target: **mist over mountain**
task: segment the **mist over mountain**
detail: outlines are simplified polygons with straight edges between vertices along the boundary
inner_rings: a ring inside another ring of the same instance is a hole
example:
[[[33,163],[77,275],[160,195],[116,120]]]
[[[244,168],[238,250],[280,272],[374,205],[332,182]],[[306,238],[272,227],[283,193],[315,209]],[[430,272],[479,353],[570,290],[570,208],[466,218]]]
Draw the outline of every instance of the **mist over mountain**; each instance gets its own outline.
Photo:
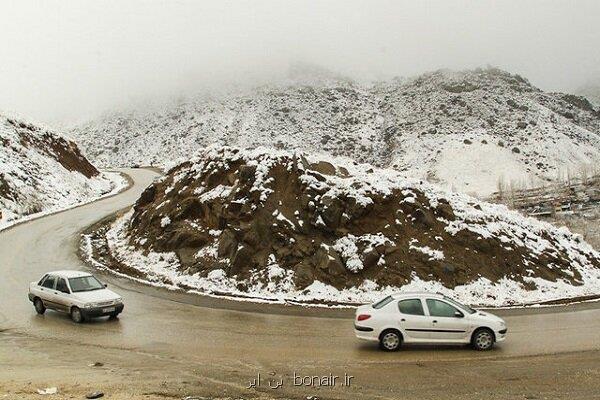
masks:
[[[527,77],[536,86],[548,91],[571,91],[600,74],[599,29],[600,2],[581,0],[575,3],[555,1],[501,2],[490,0],[467,2],[460,0],[436,0],[429,2],[397,0],[333,0],[308,6],[302,1],[255,0],[251,2],[181,0],[78,2],[24,0],[13,2],[0,12],[0,36],[6,40],[0,48],[0,110],[48,124],[73,123],[84,118],[95,118],[110,109],[124,109],[150,101],[193,94],[204,89],[232,85],[272,84],[284,76],[288,66],[299,62],[319,65],[358,80],[389,80],[396,76],[412,76],[439,68],[466,69],[490,64]]]
[[[586,98],[597,106],[600,106],[600,79],[596,79],[598,80],[588,82],[577,89],[575,92],[576,93]]]

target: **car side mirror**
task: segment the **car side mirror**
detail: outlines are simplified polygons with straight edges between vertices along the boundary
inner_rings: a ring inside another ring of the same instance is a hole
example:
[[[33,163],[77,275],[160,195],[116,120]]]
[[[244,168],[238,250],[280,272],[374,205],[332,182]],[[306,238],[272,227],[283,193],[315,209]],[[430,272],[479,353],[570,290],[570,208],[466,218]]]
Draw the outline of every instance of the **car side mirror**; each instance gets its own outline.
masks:
[[[103,284],[104,288],[107,288],[108,285],[105,283]]]
[[[463,318],[464,316],[464,314],[459,311],[455,311],[454,316],[456,318]]]

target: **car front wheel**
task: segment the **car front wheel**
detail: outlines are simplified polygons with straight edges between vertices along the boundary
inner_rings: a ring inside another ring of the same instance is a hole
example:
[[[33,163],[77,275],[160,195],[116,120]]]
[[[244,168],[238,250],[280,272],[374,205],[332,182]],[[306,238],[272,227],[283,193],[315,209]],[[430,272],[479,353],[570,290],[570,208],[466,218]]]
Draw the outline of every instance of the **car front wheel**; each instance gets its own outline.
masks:
[[[485,351],[489,350],[493,347],[494,343],[494,335],[491,329],[483,328],[478,330],[473,334],[472,341],[473,348],[479,351]]]
[[[46,309],[41,299],[37,298],[34,301],[34,307],[37,313],[41,315],[42,315],[45,313]]]
[[[402,338],[399,332],[395,330],[387,330],[382,333],[380,337],[380,348],[385,351],[395,351],[399,349],[402,341]]]
[[[71,319],[76,323],[80,323],[84,322],[84,318],[82,313],[81,310],[77,307],[73,307],[71,311]]]

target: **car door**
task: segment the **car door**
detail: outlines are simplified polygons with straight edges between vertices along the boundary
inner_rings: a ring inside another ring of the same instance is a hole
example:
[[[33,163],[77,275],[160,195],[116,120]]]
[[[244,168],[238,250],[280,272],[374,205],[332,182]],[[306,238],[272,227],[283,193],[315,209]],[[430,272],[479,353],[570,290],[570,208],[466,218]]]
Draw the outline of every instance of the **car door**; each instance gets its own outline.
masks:
[[[426,341],[430,339],[431,322],[428,316],[426,316],[423,305],[422,300],[418,298],[412,298],[410,299],[403,299],[398,301],[399,323],[403,333],[405,342],[411,342]]]
[[[59,308],[63,311],[69,311],[71,302],[70,297],[70,290],[65,279],[58,276],[56,284],[55,290],[53,294],[55,303],[57,304],[57,308]]]
[[[56,276],[51,275],[47,275],[40,285],[39,289],[40,293],[40,297],[47,308],[57,309],[58,307],[57,303],[56,303],[54,294],[55,290],[56,280]]]
[[[431,337],[432,341],[447,342],[463,342],[466,338],[469,326],[468,319],[464,317],[464,313],[449,303],[439,299],[433,299],[427,298],[426,304],[431,321]]]

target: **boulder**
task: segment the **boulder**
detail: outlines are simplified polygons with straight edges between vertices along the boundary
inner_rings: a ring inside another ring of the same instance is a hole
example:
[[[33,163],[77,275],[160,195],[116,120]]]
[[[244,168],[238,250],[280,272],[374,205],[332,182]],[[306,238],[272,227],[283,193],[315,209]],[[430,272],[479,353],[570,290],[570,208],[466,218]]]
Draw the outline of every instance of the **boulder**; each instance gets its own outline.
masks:
[[[336,169],[333,164],[330,163],[325,161],[321,161],[313,164],[312,163],[311,168],[320,173],[325,175],[329,175],[333,176],[336,175]]]
[[[218,257],[231,258],[237,249],[238,243],[235,233],[232,230],[228,229],[221,234],[219,238],[218,251]]]
[[[314,282],[315,278],[314,271],[312,267],[305,261],[302,261],[294,266],[294,278],[295,284],[298,289],[302,289],[305,288]]]

